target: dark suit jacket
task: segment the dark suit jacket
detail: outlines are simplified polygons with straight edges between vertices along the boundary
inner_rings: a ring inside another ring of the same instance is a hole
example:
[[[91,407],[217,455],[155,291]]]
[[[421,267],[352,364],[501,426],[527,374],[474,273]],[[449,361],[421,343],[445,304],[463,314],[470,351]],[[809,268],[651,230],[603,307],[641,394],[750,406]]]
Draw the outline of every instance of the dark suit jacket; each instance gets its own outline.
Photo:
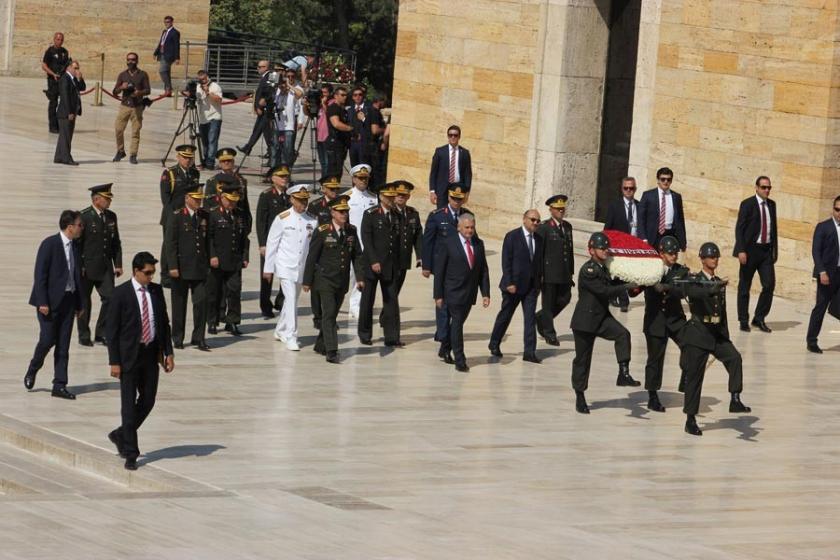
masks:
[[[604,227],[605,230],[615,230],[630,234],[631,228],[627,218],[625,200],[623,196],[608,205],[607,215]],[[634,207],[633,211],[636,218],[637,226],[637,234],[642,230],[638,230],[639,218],[639,203],[634,199]]]
[[[813,277],[818,279],[820,272],[827,272],[832,282],[840,281],[837,277],[838,259],[840,256],[840,250],[838,247],[838,236],[837,229],[832,218],[829,219],[819,223],[815,229],[812,245],[812,255],[814,263]]]
[[[164,41],[163,50],[161,50],[160,39],[166,31],[162,31],[157,44],[154,54],[155,57],[161,57],[170,63],[180,59],[180,33],[176,28],[172,27]]]
[[[442,298],[445,305],[459,305],[466,306],[475,305],[477,298],[479,288],[484,298],[490,296],[489,274],[483,241],[473,236],[471,240],[474,253],[474,267],[470,269],[465,251],[460,242],[460,236],[456,234],[439,241],[440,245],[436,251],[434,262],[434,299]]]
[[[502,276],[499,286],[503,293],[509,285],[516,285],[516,293],[523,296],[532,289],[540,286],[539,265],[543,239],[535,233],[533,235],[535,252],[532,260],[523,229],[520,227],[507,233],[503,242],[501,261],[502,267]]]
[[[737,257],[739,252],[747,252],[756,245],[761,231],[761,217],[759,204],[755,195],[743,200],[740,205],[735,230],[735,243],[733,251],[733,256]],[[777,222],[775,201],[768,198],[766,202],[771,221],[769,234],[774,263],[778,255]]]
[[[64,297],[69,273],[61,235],[55,234],[43,240],[40,245],[36,256],[33,287],[30,295],[29,304],[35,307],[44,306],[49,306],[51,310],[57,308]],[[72,246],[74,253],[75,271],[75,283],[74,304],[77,311],[82,309],[83,305],[81,294],[81,273],[82,261],[77,244],[74,242]]]
[[[267,70],[261,77],[255,90],[253,98],[253,106],[255,109],[259,108],[259,101],[263,98],[264,94],[264,90],[266,91],[271,88],[268,83],[268,77],[269,73]]]
[[[59,95],[58,105],[56,110],[57,118],[66,120],[71,113],[79,116],[82,114],[82,105],[80,95],[80,90],[84,90],[85,84],[83,80],[78,81],[69,74],[65,72],[58,81]]]
[[[644,192],[639,203],[637,225],[638,237],[652,242],[658,238],[659,216],[659,204],[658,187]],[[681,195],[671,189],[674,210],[673,227],[682,252],[687,248],[687,241],[684,215]]]
[[[121,365],[123,373],[131,370],[137,359],[142,333],[141,310],[130,279],[115,288],[109,303],[105,334],[108,345],[109,365]],[[151,297],[155,328],[155,339],[152,344],[156,344],[160,353],[165,357],[173,354],[170,326],[162,289],[159,284],[149,283],[148,290]]]
[[[436,148],[432,161],[429,179],[430,190],[436,193],[438,197],[447,197],[447,188],[449,184],[449,144]],[[458,164],[460,180],[465,190],[469,191],[471,187],[472,175],[470,154],[468,150],[458,145]]]

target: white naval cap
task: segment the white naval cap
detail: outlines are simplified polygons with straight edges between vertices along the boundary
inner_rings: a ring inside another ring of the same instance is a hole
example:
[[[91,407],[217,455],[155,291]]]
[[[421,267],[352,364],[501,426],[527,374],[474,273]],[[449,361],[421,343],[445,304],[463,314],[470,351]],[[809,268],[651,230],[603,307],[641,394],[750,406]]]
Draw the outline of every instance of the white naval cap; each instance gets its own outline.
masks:
[[[367,164],[357,164],[350,169],[351,176],[355,176],[366,177],[370,175],[371,170],[371,166]]]
[[[286,193],[291,197],[302,199],[308,199],[310,195],[309,190],[309,185],[305,184],[295,184],[287,189]]]

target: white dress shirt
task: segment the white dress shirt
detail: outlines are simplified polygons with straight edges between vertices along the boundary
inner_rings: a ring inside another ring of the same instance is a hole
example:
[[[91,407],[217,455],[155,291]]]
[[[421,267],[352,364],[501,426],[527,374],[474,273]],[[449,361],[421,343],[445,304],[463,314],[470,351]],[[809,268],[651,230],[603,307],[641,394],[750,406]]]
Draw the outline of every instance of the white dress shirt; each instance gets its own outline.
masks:
[[[448,146],[448,158],[446,163],[447,169],[447,174],[448,176],[448,171],[453,152],[454,150],[455,156],[454,182],[460,182],[459,159],[459,152],[457,146],[453,147],[450,143]]]
[[[523,226],[521,227],[525,240],[526,246],[530,247],[529,248],[529,255],[532,260],[534,255],[533,255],[530,250],[533,247],[535,251],[535,239],[532,238],[534,234],[530,232]]]
[[[673,228],[674,214],[674,210],[673,197],[670,188],[667,192],[662,189],[657,187],[658,193],[658,200],[659,208],[661,208],[662,202],[662,197],[664,196],[666,200],[665,230],[669,230]]]
[[[292,208],[286,213],[282,213],[276,217],[272,223],[267,239],[265,261],[263,272],[273,274],[282,279],[288,279],[300,284],[312,236],[317,226],[317,219],[306,212],[299,213]]]
[[[148,315],[150,324],[150,342],[155,340],[155,326],[154,313],[151,296],[148,290],[148,286],[145,287],[145,291],[141,291],[142,286],[132,277],[131,281],[137,301],[141,327],[140,342],[142,342],[142,312],[143,298],[145,297],[147,304]]]
[[[761,212],[764,212],[766,221],[767,244],[771,244],[771,219],[769,209],[769,202],[762,199],[760,196],[756,195],[760,215],[759,216],[759,220],[761,220]],[[759,226],[759,232],[757,237],[756,242],[760,244],[761,242],[761,229]],[[764,203],[764,207],[762,209],[762,203]]]
[[[352,187],[348,203],[350,207],[349,212],[349,223],[354,226],[360,231],[363,216],[365,211],[378,204],[377,196],[368,190],[361,191],[355,187]],[[360,233],[358,236],[359,249],[363,249],[363,244]]]
[[[60,235],[63,245],[65,257],[68,269],[68,278],[65,287],[65,292],[74,292],[76,288],[75,283],[75,274],[74,276],[75,261],[73,251],[72,241],[64,235],[63,231],[60,231]]]

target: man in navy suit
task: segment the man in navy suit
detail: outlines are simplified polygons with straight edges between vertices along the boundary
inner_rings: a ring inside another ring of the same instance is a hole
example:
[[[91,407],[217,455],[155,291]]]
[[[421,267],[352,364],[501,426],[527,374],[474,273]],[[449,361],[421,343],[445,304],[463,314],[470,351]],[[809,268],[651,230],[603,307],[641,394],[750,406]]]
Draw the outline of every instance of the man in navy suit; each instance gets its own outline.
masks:
[[[774,265],[778,256],[776,205],[769,197],[772,186],[769,177],[761,176],[756,179],[756,194],[742,201],[740,206],[735,229],[735,243],[732,256],[737,257],[740,263],[737,305],[740,330],[749,332],[749,309],[750,291],[754,275],[758,272],[762,289],[753,316],[752,325],[764,332],[772,332],[765,322],[771,307],[775,285],[775,274]]]
[[[450,346],[454,355],[454,361],[457,372],[469,372],[464,353],[463,327],[472,307],[476,303],[478,290],[481,290],[483,307],[487,308],[490,303],[489,275],[483,242],[475,236],[475,217],[470,214],[462,214],[458,219],[457,234],[449,236],[436,250],[434,265],[434,299],[437,308],[446,307],[451,318],[450,328],[442,345]]]
[[[163,82],[166,96],[170,96],[172,92],[171,75],[171,66],[179,63],[180,57],[180,34],[178,30],[173,27],[174,20],[172,16],[167,15],[164,19],[164,29],[161,34],[160,39],[154,53],[155,60],[159,61],[159,72]]]
[[[470,192],[472,179],[471,160],[469,151],[459,145],[462,130],[456,125],[451,125],[447,131],[448,144],[437,148],[433,156],[429,178],[430,192],[430,202],[440,208],[447,206],[447,192],[451,183],[460,183],[466,192]]]
[[[823,353],[818,344],[818,337],[826,311],[833,298],[840,292],[840,195],[833,200],[832,217],[818,224],[815,229],[812,245],[812,255],[814,263],[813,277],[818,279],[816,304],[811,313],[806,339],[808,351],[815,353]]]
[[[501,262],[502,266],[502,278],[499,286],[502,293],[502,304],[494,325],[489,345],[492,356],[503,357],[500,345],[516,309],[521,303],[524,319],[524,346],[523,361],[538,363],[542,362],[536,355],[536,303],[541,283],[539,265],[543,239],[535,234],[540,221],[539,211],[531,209],[524,213],[522,226],[507,233],[503,242]]]
[[[56,114],[59,126],[59,135],[54,156],[54,163],[70,165],[79,165],[72,157],[71,149],[76,120],[82,113],[82,105],[80,97],[80,90],[84,90],[85,84],[78,62],[74,60],[68,67],[65,73],[60,77],[58,85],[59,99]]]
[[[24,378],[24,385],[29,391],[33,388],[37,374],[50,350],[54,347],[54,372],[52,396],[71,400],[75,399],[75,395],[67,390],[69,349],[74,318],[79,316],[84,308],[81,294],[80,253],[74,241],[80,236],[83,226],[80,211],[64,210],[59,219],[60,232],[43,240],[36,255],[33,286],[29,301],[30,305],[36,307],[40,333],[38,342]]]
[[[108,434],[108,438],[116,447],[119,454],[126,459],[125,469],[136,470],[139,453],[137,431],[151,411],[155,403],[159,376],[158,362],[168,374],[174,369],[174,360],[170,326],[161,285],[151,282],[158,261],[148,251],[135,254],[132,263],[132,279],[115,288],[109,307],[106,331],[111,376],[120,380],[121,405],[121,425]]]
[[[671,190],[674,174],[668,167],[657,169],[657,187],[644,192],[638,205],[638,236],[654,247],[658,247],[659,241],[666,236],[674,236],[678,241],[681,251],[685,252],[687,245],[686,228],[681,195]]]
[[[613,201],[608,208],[604,230],[615,230],[630,234],[638,237],[638,201],[634,200],[637,188],[635,178],[631,177],[624,177],[621,183],[621,191],[622,197]],[[629,297],[626,292],[621,294],[610,303],[619,307],[622,312],[627,312],[629,307]]]

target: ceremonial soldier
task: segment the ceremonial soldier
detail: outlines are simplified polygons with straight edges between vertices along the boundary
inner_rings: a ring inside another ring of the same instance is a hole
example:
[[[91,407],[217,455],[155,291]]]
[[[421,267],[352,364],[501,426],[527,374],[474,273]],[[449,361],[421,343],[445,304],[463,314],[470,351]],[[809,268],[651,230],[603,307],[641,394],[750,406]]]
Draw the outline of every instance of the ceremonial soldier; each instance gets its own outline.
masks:
[[[177,164],[164,170],[160,179],[160,193],[162,205],[160,224],[163,230],[163,236],[165,240],[168,217],[176,211],[184,207],[185,194],[194,190],[195,186],[199,183],[200,175],[194,164],[196,146],[184,144],[175,147]],[[168,272],[169,268],[165,250],[162,246],[161,253],[161,284],[165,287],[169,286]]]
[[[661,387],[662,382],[665,353],[669,337],[680,347],[679,335],[686,322],[686,318],[681,302],[684,296],[683,285],[680,281],[685,279],[689,272],[688,268],[676,262],[680,249],[678,240],[670,235],[660,239],[659,248],[660,255],[665,268],[662,278],[656,285],[645,289],[645,311],[643,323],[643,331],[645,335],[648,356],[645,371],[645,388],[649,393],[648,409],[659,412],[666,411],[658,397],[658,391]]]
[[[79,335],[79,343],[84,346],[93,346],[94,342],[105,343],[104,333],[109,300],[114,288],[114,278],[122,275],[122,251],[116,215],[110,208],[113,195],[111,183],[90,187],[92,204],[81,212],[81,219],[84,226],[78,241],[82,263],[81,282],[84,309],[77,319]],[[89,325],[91,314],[91,297],[94,286],[99,294],[101,305],[95,328],[95,337],[92,342]]]
[[[341,194],[330,202],[331,214],[331,222],[319,226],[310,246],[305,268],[303,283],[303,292],[314,290],[320,292],[321,318],[321,327],[314,347],[315,351],[326,356],[327,363],[339,363],[336,319],[348,287],[351,261],[361,271],[362,253],[355,228],[348,223],[349,197]],[[353,289],[363,289],[364,281],[360,280]]]
[[[226,176],[219,179],[223,183],[219,206],[210,211],[208,233],[208,250],[210,258],[209,299],[208,321],[210,334],[215,334],[224,309],[225,330],[237,336],[242,334],[238,327],[241,320],[241,307],[242,269],[248,267],[250,222],[244,212],[237,207],[237,203],[240,199],[239,186],[231,182],[231,176]]]
[[[573,280],[574,262],[574,254],[572,226],[564,220],[568,197],[562,193],[551,197],[544,202],[549,208],[551,217],[538,226],[536,233],[543,240],[541,253],[538,260],[543,280],[541,288],[542,295],[541,308],[536,315],[536,325],[538,333],[549,345],[560,346],[554,324],[554,318],[571,302],[571,288],[576,285]]]
[[[368,189],[368,185],[371,167],[366,164],[359,164],[351,168],[352,188],[348,190],[349,200],[349,222],[359,232],[364,214],[369,209],[377,205],[377,196]],[[351,318],[358,318],[360,313],[361,293],[355,290],[351,290],[349,301],[349,314]],[[363,271],[354,267],[350,277],[349,286],[352,287],[360,279],[364,277]],[[361,250],[366,242],[360,238]]]
[[[237,187],[240,199],[237,205],[238,209],[247,217],[249,232],[253,222],[253,218],[249,203],[247,188],[247,180],[235,170],[235,158],[237,154],[236,150],[232,148],[221,148],[216,153],[216,158],[218,159],[220,171],[217,175],[207,180],[205,195],[210,198],[205,198],[205,206],[214,207],[220,205],[221,192],[222,183],[232,184]],[[233,177],[233,181],[220,181],[223,176]]]
[[[405,346],[400,339],[400,320],[397,287],[398,272],[401,268],[399,258],[400,228],[399,217],[394,211],[394,201],[396,194],[393,184],[388,183],[379,190],[380,204],[369,209],[364,213],[361,224],[361,236],[363,248],[363,273],[358,276],[364,279],[365,286],[362,292],[358,321],[358,334],[361,344],[372,345],[373,313],[377,284],[381,285],[383,307],[381,321],[386,346],[395,347]]]
[[[699,253],[703,271],[688,276],[684,289],[688,298],[691,316],[683,328],[681,336],[682,350],[680,363],[685,373],[684,411],[687,416],[685,430],[688,434],[700,436],[702,432],[697,425],[695,417],[699,410],[703,380],[707,361],[710,354],[723,364],[729,375],[729,391],[731,395],[729,409],[730,413],[749,413],[752,409],[743,404],[740,398],[742,387],[742,357],[730,340],[726,311],[725,288],[728,282],[717,277],[715,271],[719,264],[720,250],[715,243],[707,242],[701,246]]]
[[[602,232],[596,232],[591,235],[588,245],[590,260],[585,263],[580,270],[578,278],[578,299],[570,325],[574,335],[575,353],[572,368],[572,382],[576,395],[576,412],[588,414],[589,410],[584,394],[587,388],[593,348],[596,338],[614,341],[616,358],[619,366],[619,371],[616,386],[639,386],[641,383],[632,378],[629,371],[629,364],[631,356],[631,341],[629,331],[612,316],[609,310],[609,300],[624,290],[636,290],[638,285],[627,283],[612,285],[606,265],[609,247],[609,238]]]
[[[195,185],[193,190],[186,195],[184,208],[175,211],[170,215],[164,244],[169,270],[171,294],[172,324],[172,340],[175,348],[182,349],[184,345],[186,322],[187,298],[191,293],[192,301],[193,327],[190,343],[203,351],[210,351],[204,335],[207,321],[207,280],[209,267],[208,246],[208,212],[201,207],[204,196],[201,185]]]
[[[434,268],[434,257],[438,247],[443,245],[450,236],[457,235],[457,227],[459,215],[472,213],[463,205],[466,196],[466,192],[460,183],[451,183],[448,192],[448,205],[433,211],[428,216],[422,239],[422,275],[426,278],[430,277]],[[434,339],[442,344],[437,355],[447,363],[454,364],[454,360],[451,355],[451,348],[449,342],[449,334],[451,322],[451,318],[446,306],[435,306],[436,324]]]
[[[419,213],[414,207],[407,205],[414,187],[412,183],[402,180],[397,180],[393,184],[397,194],[395,200],[396,210],[400,223],[400,236],[399,259],[400,265],[398,270],[397,287],[397,296],[400,293],[406,277],[407,271],[414,266],[420,267],[422,260],[422,240],[423,232]],[[412,260],[412,251],[416,257]]]
[[[323,196],[309,204],[307,211],[310,215],[316,217],[319,226],[331,223],[332,219],[329,203],[337,197],[339,193],[340,183],[339,178],[335,176],[327,176],[319,179]],[[314,327],[317,331],[321,329],[321,311],[320,296],[318,290],[311,290],[310,295],[311,307]]]
[[[271,318],[275,316],[272,309],[271,294],[273,281],[266,278],[262,272],[265,268],[266,244],[269,232],[276,217],[281,213],[289,209],[291,204],[287,190],[290,174],[288,166],[280,165],[272,169],[269,174],[271,186],[263,191],[259,196],[256,214],[256,228],[260,257],[260,307],[263,318]],[[282,309],[283,293],[281,289],[274,303],[274,309]]]
[[[304,269],[312,237],[317,225],[317,219],[306,212],[309,193],[304,184],[289,187],[288,193],[292,204],[292,208],[282,212],[274,219],[267,237],[265,261],[263,275],[269,283],[276,274],[285,300],[274,333],[275,339],[285,343],[288,350],[299,351],[298,335],[297,309]]]

